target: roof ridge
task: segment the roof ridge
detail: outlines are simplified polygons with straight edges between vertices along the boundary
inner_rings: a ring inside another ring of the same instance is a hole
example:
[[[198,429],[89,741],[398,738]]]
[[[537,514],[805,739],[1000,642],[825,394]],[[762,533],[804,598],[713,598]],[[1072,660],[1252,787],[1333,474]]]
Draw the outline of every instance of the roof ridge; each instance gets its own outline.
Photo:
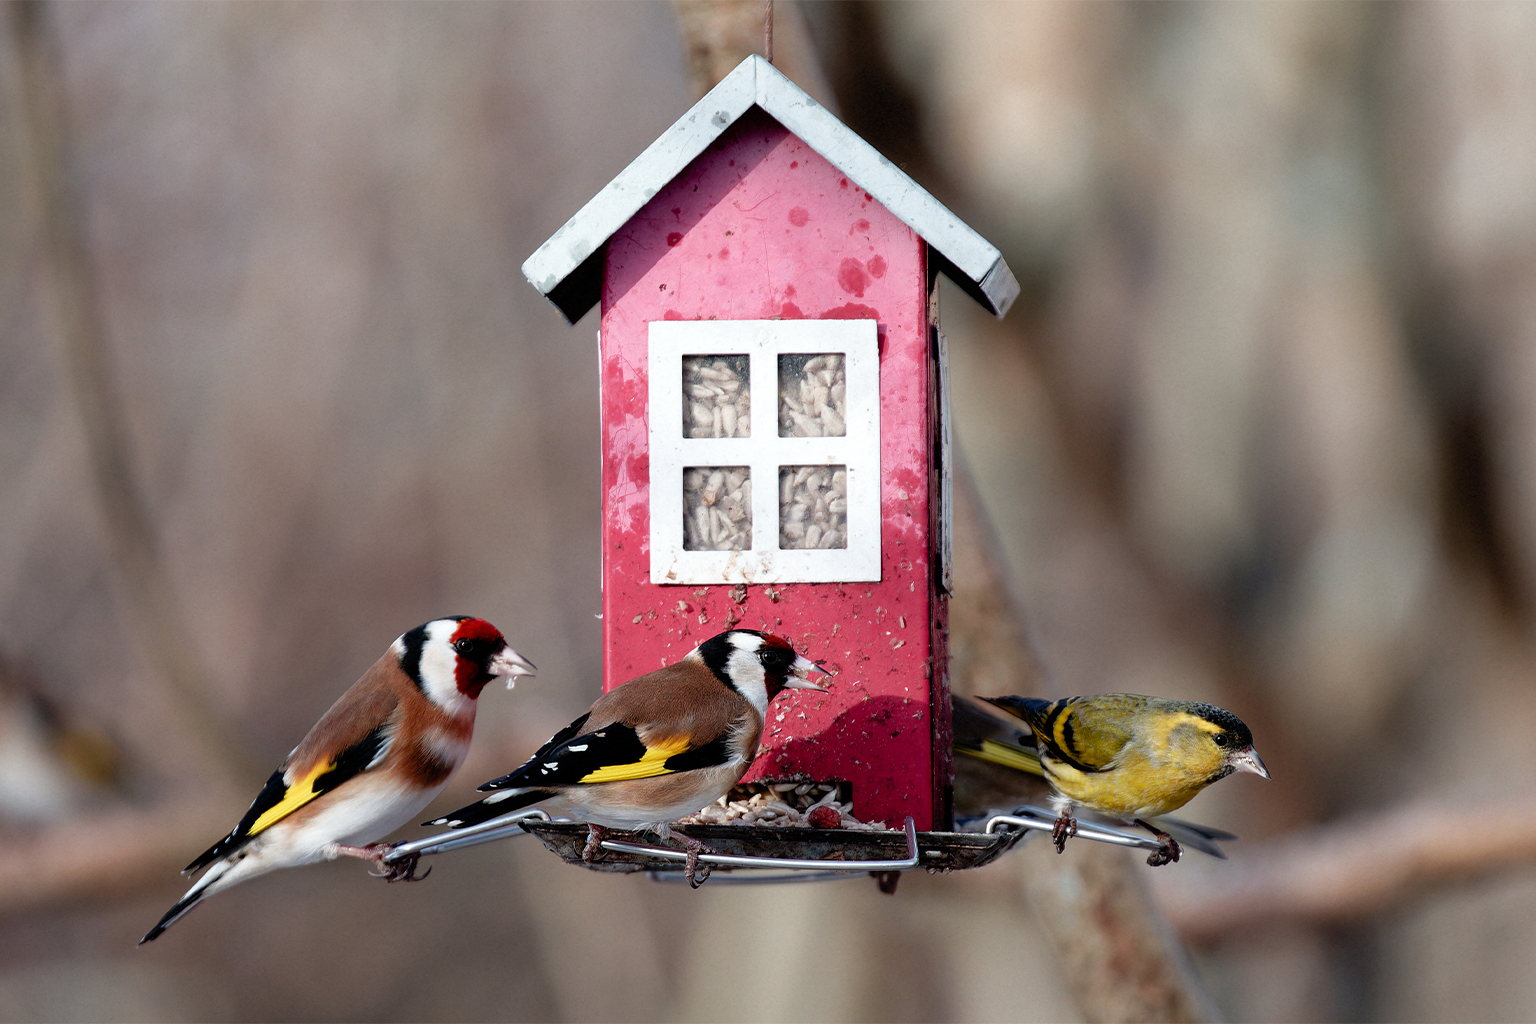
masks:
[[[523,275],[573,323],[601,298],[602,253],[609,238],[726,130],[754,106],[761,109],[881,203],[942,256],[937,266],[992,313],[1002,317],[1020,290],[1000,251],[761,56],[753,53],[669,127],[535,251],[523,264]]]

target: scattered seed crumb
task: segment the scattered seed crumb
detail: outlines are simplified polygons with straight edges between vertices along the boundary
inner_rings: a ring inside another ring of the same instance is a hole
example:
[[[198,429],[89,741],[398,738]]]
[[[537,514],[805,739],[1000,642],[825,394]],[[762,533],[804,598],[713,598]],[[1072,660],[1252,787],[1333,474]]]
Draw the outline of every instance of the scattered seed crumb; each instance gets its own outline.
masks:
[[[779,827],[831,827],[863,831],[885,831],[884,823],[864,823],[852,816],[850,803],[838,802],[838,786],[834,783],[755,783],[736,787],[725,797],[694,814],[681,819],[679,824],[719,824]],[[810,816],[815,813],[821,823],[814,823]]]

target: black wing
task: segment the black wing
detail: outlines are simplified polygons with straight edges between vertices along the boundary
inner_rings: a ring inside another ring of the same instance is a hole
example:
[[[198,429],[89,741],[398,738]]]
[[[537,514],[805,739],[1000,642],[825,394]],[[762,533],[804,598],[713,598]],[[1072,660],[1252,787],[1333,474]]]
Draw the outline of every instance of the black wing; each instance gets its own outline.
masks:
[[[360,773],[373,763],[389,741],[394,729],[388,724],[376,728],[331,761],[317,766],[305,777],[289,783],[282,768],[274,772],[234,830],[184,868],[183,873],[193,872],[237,850],[266,828],[323,794],[334,789]]]
[[[478,787],[480,791],[514,788],[535,788],[639,779],[725,764],[732,756],[726,735],[696,746],[684,735],[648,747],[633,726],[614,722],[592,732],[582,733],[587,717],[582,717],[552,738],[516,771]]]

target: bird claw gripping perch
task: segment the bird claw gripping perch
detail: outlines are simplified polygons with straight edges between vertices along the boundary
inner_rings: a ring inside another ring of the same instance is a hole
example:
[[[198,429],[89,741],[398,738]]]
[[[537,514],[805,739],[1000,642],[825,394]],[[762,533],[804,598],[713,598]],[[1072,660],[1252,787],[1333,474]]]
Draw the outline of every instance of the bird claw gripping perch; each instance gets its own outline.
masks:
[[[414,874],[419,860],[419,855],[412,854],[397,861],[388,864],[380,863],[381,870],[373,873],[377,877],[383,878],[388,883],[401,882],[417,882],[425,880],[432,870],[430,866],[420,875]]]
[[[1137,818],[1134,823],[1149,830],[1162,845],[1161,849],[1151,852],[1147,859],[1148,865],[1155,867],[1179,861],[1182,853],[1182,849],[1179,843],[1170,835],[1166,832],[1157,828],[1143,819]]]
[[[1056,821],[1051,833],[1053,842],[1058,853],[1064,852],[1065,845],[1068,838],[1078,835],[1078,827],[1075,819],[1064,812]]]
[[[684,876],[692,888],[697,889],[711,875],[712,867],[699,861],[700,854],[712,854],[716,851],[700,840],[675,833],[663,824],[660,830],[662,839],[667,842],[675,838],[681,840],[686,852]],[[588,836],[581,855],[582,863],[592,864],[602,850],[602,844],[609,836],[610,830],[604,826],[587,822]]]
[[[683,836],[684,844],[687,854],[684,875],[691,888],[698,889],[710,875],[712,871],[711,865],[700,863],[699,858],[701,853],[714,853],[715,851],[706,844],[695,838]]]
[[[386,859],[394,848],[391,844],[380,842],[361,847],[341,846],[336,849],[338,854],[371,861],[376,869],[371,874],[390,883],[402,881],[413,882],[425,880],[430,873],[431,868],[419,876],[415,874],[420,858],[415,852]]]
[[[602,843],[607,836],[609,831],[606,827],[592,823],[588,823],[588,838],[581,855],[583,863],[591,864],[601,851]]]

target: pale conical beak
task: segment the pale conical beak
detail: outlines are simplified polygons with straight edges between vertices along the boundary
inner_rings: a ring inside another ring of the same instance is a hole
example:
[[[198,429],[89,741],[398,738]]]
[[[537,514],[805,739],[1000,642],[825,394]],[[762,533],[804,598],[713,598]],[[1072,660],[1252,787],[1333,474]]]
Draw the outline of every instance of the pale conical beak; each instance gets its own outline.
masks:
[[[488,669],[492,676],[507,679],[507,689],[513,689],[517,676],[533,676],[537,670],[533,664],[514,650],[508,647],[491,659]]]
[[[1235,770],[1250,772],[1267,779],[1271,777],[1266,767],[1253,747],[1249,746],[1233,752],[1229,759],[1229,763]]]
[[[791,673],[785,684],[789,688],[813,690],[819,692],[826,692],[826,688],[810,682],[810,677],[817,674],[830,677],[831,673],[803,656],[799,656],[791,668]]]

